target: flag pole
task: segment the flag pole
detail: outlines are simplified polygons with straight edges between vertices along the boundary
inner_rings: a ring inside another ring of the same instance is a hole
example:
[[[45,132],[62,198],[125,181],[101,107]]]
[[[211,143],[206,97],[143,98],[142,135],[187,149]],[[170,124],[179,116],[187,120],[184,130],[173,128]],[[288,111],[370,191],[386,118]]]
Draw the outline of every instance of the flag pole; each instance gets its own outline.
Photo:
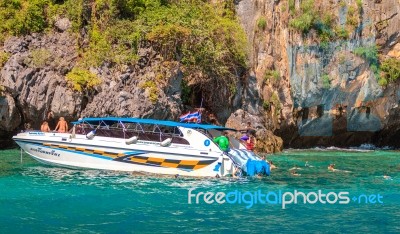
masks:
[[[203,96],[202,96],[200,108],[200,122],[197,123],[201,123],[202,115],[202,108],[203,100]]]
[[[200,110],[201,110],[203,101],[203,96],[201,100]]]

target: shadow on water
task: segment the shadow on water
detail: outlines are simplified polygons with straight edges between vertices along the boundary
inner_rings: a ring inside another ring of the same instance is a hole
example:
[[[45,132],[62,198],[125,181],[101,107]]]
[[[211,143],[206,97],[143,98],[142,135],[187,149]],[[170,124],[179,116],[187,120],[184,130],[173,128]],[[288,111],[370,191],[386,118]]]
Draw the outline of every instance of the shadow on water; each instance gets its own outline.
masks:
[[[21,159],[21,153],[19,149],[8,149],[4,150],[0,150],[0,177],[3,176],[7,176],[11,175],[20,174],[24,169],[24,168],[33,166],[40,165],[37,161],[24,152],[22,152],[22,162]]]

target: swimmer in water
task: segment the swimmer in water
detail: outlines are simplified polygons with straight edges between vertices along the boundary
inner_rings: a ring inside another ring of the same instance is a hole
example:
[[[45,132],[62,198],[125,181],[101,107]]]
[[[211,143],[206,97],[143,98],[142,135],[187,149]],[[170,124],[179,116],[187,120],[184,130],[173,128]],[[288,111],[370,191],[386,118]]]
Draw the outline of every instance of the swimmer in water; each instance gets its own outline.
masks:
[[[340,170],[335,168],[335,164],[330,164],[328,167],[328,171],[336,172],[336,171],[340,172],[338,171],[342,172],[349,173],[352,171],[343,170]]]
[[[307,162],[309,161],[306,161],[305,166],[306,167],[315,167],[311,165]]]
[[[296,176],[301,176],[301,174],[298,174],[294,169],[291,173],[291,175]]]
[[[392,177],[387,175],[388,174],[384,174],[383,178],[386,180],[392,180]]]
[[[271,171],[272,169],[276,169],[277,168],[275,164],[271,161],[269,162]]]
[[[335,166],[335,164],[330,164],[328,167],[328,171],[332,171],[333,172],[338,170],[334,168]]]
[[[296,165],[295,166],[289,169],[289,171],[296,170],[303,170],[301,168]]]

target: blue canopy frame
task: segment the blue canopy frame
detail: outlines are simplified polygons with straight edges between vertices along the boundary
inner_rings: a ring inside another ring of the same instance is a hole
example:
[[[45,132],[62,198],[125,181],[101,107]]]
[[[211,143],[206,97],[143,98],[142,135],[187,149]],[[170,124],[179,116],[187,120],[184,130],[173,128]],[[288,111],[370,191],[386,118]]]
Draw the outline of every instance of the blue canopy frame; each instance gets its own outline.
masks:
[[[88,117],[90,118],[84,118],[72,123],[75,124],[86,123],[95,125],[96,124],[104,123],[108,125],[112,125],[111,124],[120,122],[125,123],[133,123],[146,124],[161,125],[175,127],[179,127],[203,129],[207,130],[212,129],[221,131],[228,130],[233,131],[237,131],[236,129],[213,125],[207,124],[189,123],[185,123],[166,120],[144,119],[140,118],[118,117],[98,117],[92,118]]]

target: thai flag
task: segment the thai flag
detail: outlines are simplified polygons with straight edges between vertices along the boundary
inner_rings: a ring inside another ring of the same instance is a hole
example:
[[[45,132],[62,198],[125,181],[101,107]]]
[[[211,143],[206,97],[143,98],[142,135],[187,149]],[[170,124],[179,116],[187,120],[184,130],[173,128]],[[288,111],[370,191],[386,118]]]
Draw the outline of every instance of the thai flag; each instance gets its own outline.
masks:
[[[180,116],[179,119],[180,117],[180,122],[189,122],[200,123],[201,121],[201,113],[198,111],[191,113],[189,112],[186,114]]]

